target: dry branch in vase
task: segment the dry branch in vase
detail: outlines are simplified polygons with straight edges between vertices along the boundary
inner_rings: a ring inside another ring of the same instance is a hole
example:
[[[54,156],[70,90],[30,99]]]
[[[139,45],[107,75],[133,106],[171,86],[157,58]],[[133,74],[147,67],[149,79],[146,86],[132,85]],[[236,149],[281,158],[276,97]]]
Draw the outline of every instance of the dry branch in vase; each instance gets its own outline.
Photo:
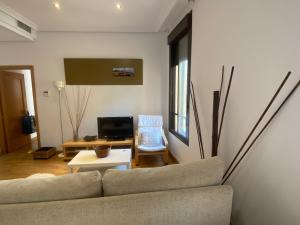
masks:
[[[64,93],[65,93],[65,101],[66,105],[67,113],[71,126],[72,126],[73,138],[74,142],[79,140],[79,136],[78,134],[81,123],[86,111],[89,100],[90,99],[91,89],[90,87],[71,86],[66,86]]]

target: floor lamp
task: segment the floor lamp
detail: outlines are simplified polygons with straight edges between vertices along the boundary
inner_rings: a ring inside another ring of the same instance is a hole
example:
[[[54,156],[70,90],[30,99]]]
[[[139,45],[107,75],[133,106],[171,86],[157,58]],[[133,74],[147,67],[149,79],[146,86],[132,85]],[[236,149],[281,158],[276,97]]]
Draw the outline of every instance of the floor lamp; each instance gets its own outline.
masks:
[[[62,119],[62,115],[61,98],[61,93],[65,87],[65,82],[63,81],[55,81],[54,84],[56,87],[59,93],[59,114],[60,122],[61,138],[61,144],[63,144],[64,140],[63,130]],[[60,155],[59,153],[59,157],[64,157],[62,152]]]

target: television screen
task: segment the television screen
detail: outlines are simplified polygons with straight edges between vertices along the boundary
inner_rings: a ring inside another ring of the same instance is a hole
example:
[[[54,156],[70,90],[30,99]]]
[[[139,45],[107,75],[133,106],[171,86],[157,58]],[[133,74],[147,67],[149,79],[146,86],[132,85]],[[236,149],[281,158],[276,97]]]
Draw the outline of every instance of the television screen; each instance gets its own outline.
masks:
[[[133,136],[133,117],[99,117],[98,120],[98,134],[99,138],[104,139],[104,138],[113,139],[119,139],[132,138]]]

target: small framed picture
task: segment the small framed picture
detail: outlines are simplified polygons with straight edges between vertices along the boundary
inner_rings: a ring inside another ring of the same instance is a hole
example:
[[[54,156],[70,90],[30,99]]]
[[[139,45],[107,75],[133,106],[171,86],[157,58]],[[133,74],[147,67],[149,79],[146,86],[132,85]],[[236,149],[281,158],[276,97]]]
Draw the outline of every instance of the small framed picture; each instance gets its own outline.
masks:
[[[114,76],[121,77],[131,77],[135,76],[135,68],[131,67],[114,67],[112,70]]]

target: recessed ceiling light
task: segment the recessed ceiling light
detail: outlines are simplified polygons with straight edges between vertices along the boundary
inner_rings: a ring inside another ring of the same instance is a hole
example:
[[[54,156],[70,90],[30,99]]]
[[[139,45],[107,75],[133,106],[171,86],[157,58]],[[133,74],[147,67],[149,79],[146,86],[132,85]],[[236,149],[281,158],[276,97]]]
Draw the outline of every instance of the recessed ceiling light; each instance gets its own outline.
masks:
[[[120,9],[121,11],[122,7],[121,3],[116,3],[116,7],[119,11]]]
[[[60,10],[61,8],[61,6],[59,2],[56,1],[54,2],[53,3],[56,9]]]

